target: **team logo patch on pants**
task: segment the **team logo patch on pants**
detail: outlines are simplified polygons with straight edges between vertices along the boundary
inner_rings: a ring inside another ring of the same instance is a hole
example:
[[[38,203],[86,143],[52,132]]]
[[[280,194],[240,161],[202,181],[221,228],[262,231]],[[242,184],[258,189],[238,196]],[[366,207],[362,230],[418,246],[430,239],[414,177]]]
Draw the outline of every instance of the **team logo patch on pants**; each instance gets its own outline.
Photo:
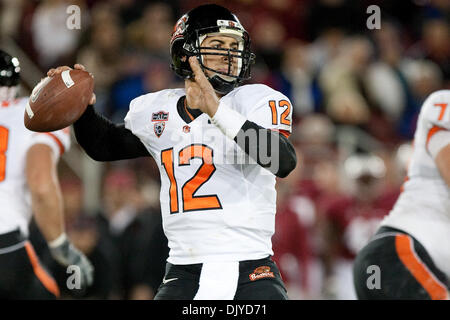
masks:
[[[249,275],[250,280],[253,281],[258,280],[264,278],[273,278],[275,277],[273,272],[270,271],[270,267],[266,266],[260,266],[254,270],[254,272]]]

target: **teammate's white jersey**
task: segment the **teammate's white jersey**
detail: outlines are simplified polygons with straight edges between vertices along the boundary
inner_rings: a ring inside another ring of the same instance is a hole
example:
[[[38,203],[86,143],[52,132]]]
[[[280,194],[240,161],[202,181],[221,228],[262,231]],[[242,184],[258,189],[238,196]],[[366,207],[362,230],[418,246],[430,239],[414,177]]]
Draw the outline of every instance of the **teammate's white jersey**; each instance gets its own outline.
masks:
[[[25,172],[26,154],[29,148],[35,144],[45,144],[51,147],[57,157],[70,147],[70,140],[69,129],[62,130],[49,133],[38,133],[30,131],[24,126],[24,117],[25,107],[28,102],[28,98],[24,97],[16,100],[0,102],[0,234],[6,233],[20,228],[21,232],[26,236],[28,235],[28,225],[32,215],[30,194],[27,186]]]
[[[434,160],[439,151],[450,142],[450,90],[441,90],[430,95],[424,103],[420,112],[414,138],[413,153],[409,164],[407,180],[403,187],[403,191],[389,215],[383,220],[382,224],[403,230],[409,233],[423,245],[431,256],[438,268],[450,276],[450,189],[441,176]]]
[[[168,89],[138,97],[131,102],[129,111],[125,119],[125,124],[144,144],[159,166],[161,181],[160,199],[164,230],[169,242],[170,251],[168,262],[175,264],[187,264],[216,261],[236,261],[262,258],[273,254],[271,240],[274,230],[276,203],[275,176],[254,162],[250,163],[244,161],[245,153],[234,141],[224,135],[210,120],[208,114],[202,114],[189,123],[185,122],[177,110],[184,107],[179,98],[185,96],[185,89]],[[291,132],[292,110],[290,102],[284,95],[264,85],[247,85],[237,88],[222,98],[227,105],[251,121],[265,128],[279,130],[287,135]]]

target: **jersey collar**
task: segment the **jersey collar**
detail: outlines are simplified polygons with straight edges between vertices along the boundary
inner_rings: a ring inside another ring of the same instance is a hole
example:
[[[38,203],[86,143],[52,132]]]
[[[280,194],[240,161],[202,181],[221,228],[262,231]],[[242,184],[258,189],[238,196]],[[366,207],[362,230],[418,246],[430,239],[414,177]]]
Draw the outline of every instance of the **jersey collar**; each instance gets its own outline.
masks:
[[[203,112],[198,109],[192,109],[187,106],[186,101],[186,96],[181,96],[177,103],[177,109],[178,113],[183,120],[187,123],[190,123],[203,113]]]

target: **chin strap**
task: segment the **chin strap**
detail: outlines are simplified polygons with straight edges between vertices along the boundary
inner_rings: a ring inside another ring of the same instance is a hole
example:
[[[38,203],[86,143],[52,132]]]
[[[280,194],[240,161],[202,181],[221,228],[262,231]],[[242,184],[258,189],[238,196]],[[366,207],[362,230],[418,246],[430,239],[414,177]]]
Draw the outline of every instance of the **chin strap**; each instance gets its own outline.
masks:
[[[210,78],[208,76],[208,79],[213,87],[217,93],[221,95],[225,95],[232,91],[237,85],[237,82],[230,82],[225,80],[221,77],[218,75],[214,75],[214,76]]]

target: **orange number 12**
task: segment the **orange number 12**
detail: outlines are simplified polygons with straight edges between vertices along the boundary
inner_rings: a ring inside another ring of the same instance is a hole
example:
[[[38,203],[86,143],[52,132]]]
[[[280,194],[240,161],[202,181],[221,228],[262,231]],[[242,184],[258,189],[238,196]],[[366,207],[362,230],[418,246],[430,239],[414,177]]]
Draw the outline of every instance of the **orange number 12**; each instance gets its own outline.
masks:
[[[182,149],[178,155],[180,167],[189,165],[192,158],[198,158],[202,159],[202,163],[195,175],[184,184],[181,189],[183,212],[204,210],[223,209],[217,195],[209,195],[195,196],[195,194],[200,187],[210,179],[216,169],[213,163],[213,150],[207,146],[198,144],[192,144]],[[178,200],[178,191],[177,182],[175,177],[174,158],[173,148],[162,150],[161,157],[161,162],[170,180],[169,195],[170,199],[170,214],[179,213]]]
[[[291,110],[291,106],[289,102],[286,100],[283,100],[279,101],[278,106],[281,108],[285,108],[283,112],[280,117],[280,123],[286,125],[290,126],[291,122],[288,118],[289,115]],[[278,114],[276,102],[275,100],[270,100],[269,102],[269,106],[271,110],[272,114],[272,124],[277,126],[278,122]]]

